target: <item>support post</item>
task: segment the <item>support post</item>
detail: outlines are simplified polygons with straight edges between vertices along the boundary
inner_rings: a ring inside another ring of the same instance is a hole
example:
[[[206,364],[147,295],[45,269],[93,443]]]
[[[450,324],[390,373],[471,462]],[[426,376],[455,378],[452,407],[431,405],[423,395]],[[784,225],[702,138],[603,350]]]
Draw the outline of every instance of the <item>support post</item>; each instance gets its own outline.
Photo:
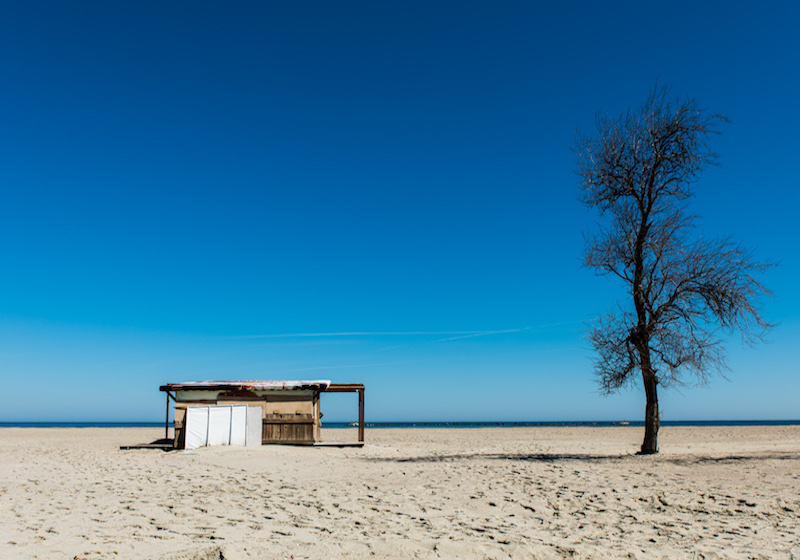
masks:
[[[358,441],[362,443],[364,442],[365,423],[364,422],[365,396],[365,390],[363,387],[358,390],[359,420],[358,433]]]
[[[316,445],[355,446],[363,446],[365,437],[365,391],[364,384],[330,384],[327,388],[323,389],[324,392],[341,393],[358,393],[358,442],[346,443],[339,443],[327,444],[319,441]]]
[[[169,439],[168,435],[169,433],[169,398],[170,396],[169,391],[166,391],[166,407],[165,430],[165,440]]]

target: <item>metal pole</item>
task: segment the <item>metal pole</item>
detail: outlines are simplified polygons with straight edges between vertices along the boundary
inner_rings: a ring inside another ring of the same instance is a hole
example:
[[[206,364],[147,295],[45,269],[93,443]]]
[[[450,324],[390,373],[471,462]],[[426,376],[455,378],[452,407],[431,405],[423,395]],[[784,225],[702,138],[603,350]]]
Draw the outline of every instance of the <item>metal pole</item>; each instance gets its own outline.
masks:
[[[165,431],[165,440],[169,439],[168,435],[169,433],[169,400],[170,394],[169,396],[169,391],[166,391],[166,408]]]
[[[365,405],[364,390],[363,388],[358,390],[359,410],[359,427],[358,432],[359,442],[364,442],[364,430],[365,426],[364,421],[364,411]]]

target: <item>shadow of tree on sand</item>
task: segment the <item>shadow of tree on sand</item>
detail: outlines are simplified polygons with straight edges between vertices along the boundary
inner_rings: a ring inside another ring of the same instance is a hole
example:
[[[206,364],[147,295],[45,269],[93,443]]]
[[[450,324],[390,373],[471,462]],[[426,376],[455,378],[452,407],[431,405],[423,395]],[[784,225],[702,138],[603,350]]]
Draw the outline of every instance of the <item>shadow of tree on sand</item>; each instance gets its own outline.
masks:
[[[800,452],[772,452],[768,453],[761,453],[730,455],[708,456],[703,456],[685,455],[660,458],[674,464],[679,465],[718,464],[741,464],[749,462],[772,461],[777,461],[789,460],[796,461],[800,460]]]
[[[433,463],[477,459],[514,461],[537,462],[550,462],[571,461],[596,462],[623,459],[633,455],[606,455],[571,453],[548,453],[526,454],[480,453],[466,453],[462,454],[432,455],[409,457],[397,457],[369,458],[370,461],[377,461],[403,463]]]
[[[567,462],[596,463],[620,461],[651,461],[681,465],[720,464],[740,464],[748,462],[758,462],[772,460],[800,460],[800,452],[774,452],[761,454],[746,454],[711,456],[680,455],[674,456],[659,454],[654,455],[618,454],[556,453],[539,453],[527,454],[505,453],[473,453],[438,455],[429,455],[410,457],[372,457],[364,459],[371,462],[404,463],[438,463],[465,460],[493,460],[544,463]]]

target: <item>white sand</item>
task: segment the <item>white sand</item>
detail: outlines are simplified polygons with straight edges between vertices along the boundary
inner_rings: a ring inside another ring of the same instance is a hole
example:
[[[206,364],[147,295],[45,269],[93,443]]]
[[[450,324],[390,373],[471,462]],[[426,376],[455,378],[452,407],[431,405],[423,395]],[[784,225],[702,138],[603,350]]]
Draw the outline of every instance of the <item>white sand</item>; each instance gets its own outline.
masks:
[[[120,451],[119,445],[147,442],[164,436],[160,429],[0,429],[0,559],[54,558],[63,559],[135,558],[178,559],[311,558],[800,558],[800,427],[766,427],[662,428],[660,456],[636,457],[642,428],[369,429],[364,449],[265,446],[260,448],[206,448],[190,452]],[[327,432],[328,441],[346,438],[341,433]]]

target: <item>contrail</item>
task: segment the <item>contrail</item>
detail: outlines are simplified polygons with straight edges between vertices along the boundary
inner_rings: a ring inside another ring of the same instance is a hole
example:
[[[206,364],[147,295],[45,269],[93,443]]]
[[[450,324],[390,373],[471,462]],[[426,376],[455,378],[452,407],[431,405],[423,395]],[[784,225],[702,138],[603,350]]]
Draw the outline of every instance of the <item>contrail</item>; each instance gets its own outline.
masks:
[[[330,332],[287,333],[224,336],[220,338],[233,339],[267,339],[300,338],[369,337],[392,336],[448,336],[435,342],[442,342],[491,335],[518,333],[538,329],[583,322],[582,320],[569,320],[554,323],[518,328],[498,330],[426,331],[352,331]]]
[[[381,331],[377,332],[361,331],[333,332],[309,333],[258,334],[223,337],[224,338],[251,339],[282,338],[332,337],[358,337],[381,336],[440,336],[449,335],[472,336],[479,336],[485,334],[497,334],[507,332],[517,332],[526,329],[512,329],[501,331]]]
[[[332,366],[323,366],[300,368],[296,368],[285,370],[287,372],[295,372],[321,370],[340,369],[347,369],[369,367],[375,367],[391,365],[396,365],[406,363],[412,363],[409,361],[395,361],[393,362],[372,363],[366,364],[336,365]]]
[[[476,337],[491,335],[523,332],[531,329],[531,327],[526,327],[522,328],[491,331],[479,331],[468,333],[464,333],[457,336],[454,336],[437,340],[437,342],[444,342]],[[457,334],[456,332],[451,334]]]

